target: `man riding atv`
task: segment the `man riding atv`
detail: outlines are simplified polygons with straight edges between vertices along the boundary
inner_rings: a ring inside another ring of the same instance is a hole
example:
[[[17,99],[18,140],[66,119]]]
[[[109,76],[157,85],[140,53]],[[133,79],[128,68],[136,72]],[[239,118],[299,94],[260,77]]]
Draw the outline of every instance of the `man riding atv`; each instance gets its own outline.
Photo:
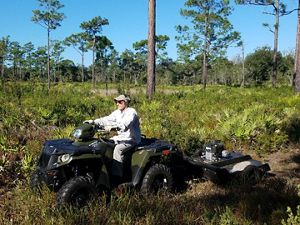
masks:
[[[140,143],[141,139],[141,135],[139,119],[137,113],[135,109],[129,106],[130,101],[130,97],[126,95],[119,95],[118,97],[114,98],[114,100],[117,106],[117,109],[107,116],[93,120],[87,120],[83,122],[85,123],[94,124],[105,128],[108,132],[112,129],[116,129],[118,135],[112,137],[111,140],[116,144],[114,150],[113,155],[113,159],[111,168],[114,184],[112,185],[116,186],[122,182],[123,172],[123,166],[124,156],[123,152],[125,152]]]

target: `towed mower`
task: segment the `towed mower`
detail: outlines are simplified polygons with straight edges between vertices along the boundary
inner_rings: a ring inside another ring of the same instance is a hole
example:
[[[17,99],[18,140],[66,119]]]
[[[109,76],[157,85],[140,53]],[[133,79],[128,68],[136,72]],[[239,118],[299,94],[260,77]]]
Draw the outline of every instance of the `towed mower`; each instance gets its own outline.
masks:
[[[253,159],[248,155],[243,155],[238,152],[228,152],[220,142],[214,141],[205,144],[203,148],[195,154],[191,156],[187,156],[174,145],[166,141],[153,138],[149,138],[143,137],[140,144],[125,152],[123,152],[125,160],[123,165],[124,175],[121,184],[116,185],[111,174],[111,165],[113,158],[113,152],[115,145],[111,140],[105,137],[103,129],[95,125],[87,124],[83,124],[72,132],[74,139],[64,139],[50,140],[45,142],[38,161],[37,167],[31,177],[31,187],[36,188],[44,184],[52,191],[57,192],[57,201],[58,205],[63,205],[70,204],[76,206],[83,206],[93,197],[101,195],[109,197],[112,190],[117,187],[129,187],[140,191],[145,194],[156,193],[162,190],[167,191],[173,191],[177,189],[186,181],[193,178],[204,178],[218,184],[223,184],[233,181],[243,182],[253,185],[260,181],[267,173],[270,169],[269,165]]]

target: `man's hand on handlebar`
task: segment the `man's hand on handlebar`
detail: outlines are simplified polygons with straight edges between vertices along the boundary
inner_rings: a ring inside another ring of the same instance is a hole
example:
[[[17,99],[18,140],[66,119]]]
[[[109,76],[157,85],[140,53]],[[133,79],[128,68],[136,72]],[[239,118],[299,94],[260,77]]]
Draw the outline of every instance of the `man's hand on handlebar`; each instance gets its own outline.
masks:
[[[96,129],[107,132],[115,131],[119,131],[121,129],[116,125],[106,125],[104,126],[102,122],[97,119],[95,120],[86,120],[82,122],[84,123],[94,125],[95,125]]]
[[[94,120],[87,120],[83,121],[83,123],[92,124],[94,124]]]
[[[103,121],[102,123],[101,119],[97,119],[93,120],[86,120],[82,122],[85,123],[94,125],[103,126]]]
[[[114,125],[106,125],[108,126],[104,126],[105,131],[109,132],[113,131],[117,131],[118,129],[118,127]]]

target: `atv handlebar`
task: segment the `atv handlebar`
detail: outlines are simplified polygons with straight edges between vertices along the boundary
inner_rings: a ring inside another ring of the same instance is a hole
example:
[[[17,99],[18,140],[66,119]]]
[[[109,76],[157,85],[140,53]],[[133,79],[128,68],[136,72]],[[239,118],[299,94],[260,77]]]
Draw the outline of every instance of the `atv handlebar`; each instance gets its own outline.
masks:
[[[113,131],[119,131],[120,129],[116,126],[110,126],[98,125],[94,124],[93,127],[94,125],[94,129],[96,133],[99,132],[97,133],[102,133],[104,134],[109,133]]]
[[[85,122],[84,124],[74,129],[71,134],[75,139],[80,140],[85,140],[93,138],[96,133],[103,134],[107,134],[111,132],[112,131],[116,131],[118,130],[117,126],[106,126],[95,124],[93,124]]]
[[[89,124],[93,126],[94,130],[97,132],[104,132],[117,131],[121,129],[116,125],[100,125],[94,122],[96,121],[92,120],[86,120],[82,123],[87,124]]]

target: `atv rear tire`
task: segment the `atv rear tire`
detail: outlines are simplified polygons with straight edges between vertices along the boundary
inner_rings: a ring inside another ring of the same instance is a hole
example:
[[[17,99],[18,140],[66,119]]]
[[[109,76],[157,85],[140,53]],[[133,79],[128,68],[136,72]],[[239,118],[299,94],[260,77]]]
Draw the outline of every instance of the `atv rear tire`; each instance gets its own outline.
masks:
[[[150,168],[145,175],[141,186],[141,192],[144,194],[156,194],[160,191],[165,191],[169,192],[173,191],[174,187],[174,180],[170,168],[162,164],[155,164],[154,166],[150,167]]]
[[[69,205],[75,206],[76,207],[80,207],[85,206],[88,202],[90,200],[97,195],[97,191],[96,187],[92,181],[89,177],[79,176],[74,178],[73,178],[68,181],[62,186],[57,195],[57,203],[59,207]]]

